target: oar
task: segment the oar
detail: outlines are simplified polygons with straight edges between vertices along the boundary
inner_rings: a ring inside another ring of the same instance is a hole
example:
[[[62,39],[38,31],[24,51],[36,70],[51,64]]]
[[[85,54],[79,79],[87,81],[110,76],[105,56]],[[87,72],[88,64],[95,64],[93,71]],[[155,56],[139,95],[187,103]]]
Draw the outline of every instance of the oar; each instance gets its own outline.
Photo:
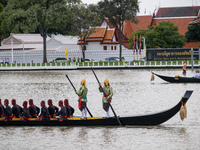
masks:
[[[118,122],[121,127],[122,125],[114,110],[110,102],[109,103],[109,99],[108,101],[109,105],[111,108],[114,114],[117,119]],[[95,76],[97,81],[99,84],[100,85],[101,85],[95,73],[92,67],[92,70],[94,74],[94,76]],[[102,86],[99,87],[102,89],[102,90],[105,97],[107,97],[102,87]]]
[[[66,75],[66,76],[72,86],[75,91],[76,91],[75,87],[74,86],[69,78],[67,74]],[[93,116],[87,107],[86,108],[91,117],[93,117]]]

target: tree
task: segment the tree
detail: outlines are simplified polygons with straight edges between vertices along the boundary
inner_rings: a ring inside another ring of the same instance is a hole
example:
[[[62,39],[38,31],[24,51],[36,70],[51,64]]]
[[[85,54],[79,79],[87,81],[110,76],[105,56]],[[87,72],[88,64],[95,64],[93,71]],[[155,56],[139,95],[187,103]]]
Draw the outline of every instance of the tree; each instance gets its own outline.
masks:
[[[146,39],[146,44],[148,48],[179,48],[183,46],[184,46],[185,42],[185,37],[178,32],[178,26],[175,26],[174,23],[168,22],[170,21],[166,22],[162,21],[164,22],[160,22],[159,25],[157,25],[153,27],[147,32]]]
[[[0,2],[3,6],[4,8],[6,6],[9,0],[0,0]]]
[[[18,0],[9,0],[7,5],[4,10],[1,16],[2,16],[3,19],[2,26],[4,28],[8,27],[8,33],[35,33],[35,31],[39,31],[39,32],[43,38],[43,63],[47,63],[46,48],[46,42],[47,34],[52,34],[47,32],[53,31],[51,30],[54,29],[58,29],[63,27],[67,25],[71,20],[71,6],[76,3],[81,1],[79,0],[28,0],[24,1]]]
[[[200,43],[200,24],[196,24],[198,25],[194,25],[188,26],[188,30],[185,34],[185,36],[187,40],[187,42],[194,41],[199,41]]]
[[[120,45],[120,51],[119,58],[120,56],[120,61],[122,61],[122,39],[124,38],[123,35],[123,26],[124,22],[128,20],[133,22],[137,22],[134,18],[139,10],[139,7],[138,0],[103,0],[105,1],[100,1],[98,4],[100,9],[100,13],[103,17],[107,17],[112,25],[114,25],[118,34],[119,41]]]
[[[80,40],[81,38],[81,43],[80,43],[82,51],[83,59],[84,62],[85,60],[85,56],[86,42],[87,44],[86,39],[87,37],[94,32],[95,32],[95,28],[99,22],[100,21],[100,17],[98,13],[98,9],[97,5],[92,4],[88,5],[84,4],[80,3],[82,4],[77,5],[74,7],[73,8],[73,13],[72,22],[70,26],[68,26],[69,30],[68,29],[69,33],[68,34],[79,36]]]
[[[140,29],[134,32],[132,32],[132,37],[128,39],[129,43],[129,49],[132,49],[133,47],[133,37],[135,37],[135,38],[141,35],[143,37],[146,39],[146,36],[147,32],[151,29],[147,28],[149,29]],[[143,44],[143,43],[142,42],[142,44]]]
[[[2,4],[0,2],[0,14],[2,12],[4,8]],[[0,27],[0,43],[2,39],[2,31]],[[0,16],[0,26],[2,22],[2,18]]]

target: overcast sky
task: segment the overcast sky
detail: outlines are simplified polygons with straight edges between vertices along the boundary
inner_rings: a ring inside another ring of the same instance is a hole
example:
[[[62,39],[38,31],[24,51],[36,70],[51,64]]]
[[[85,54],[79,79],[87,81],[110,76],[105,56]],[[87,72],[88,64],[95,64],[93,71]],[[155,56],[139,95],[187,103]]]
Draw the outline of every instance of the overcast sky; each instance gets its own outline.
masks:
[[[173,7],[190,6],[200,6],[200,0],[139,0],[139,3],[140,11],[138,15],[147,15],[151,14],[152,15],[154,10],[157,9],[159,8],[157,7]],[[82,0],[83,3],[92,4],[96,4],[100,1],[102,0]],[[146,9],[146,14],[145,12]]]

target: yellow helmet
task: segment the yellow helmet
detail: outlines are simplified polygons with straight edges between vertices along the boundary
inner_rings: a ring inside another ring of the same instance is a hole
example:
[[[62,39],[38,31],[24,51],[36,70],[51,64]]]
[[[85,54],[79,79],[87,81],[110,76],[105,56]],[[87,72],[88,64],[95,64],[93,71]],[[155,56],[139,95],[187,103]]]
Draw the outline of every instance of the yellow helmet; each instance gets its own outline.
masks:
[[[106,78],[104,81],[107,87],[108,83],[109,85],[109,80]]]
[[[81,85],[85,84],[86,82],[86,80],[84,79],[81,80]]]
[[[81,85],[82,85],[86,86],[84,87],[87,88],[85,82],[86,84],[86,80],[84,79],[81,80]]]

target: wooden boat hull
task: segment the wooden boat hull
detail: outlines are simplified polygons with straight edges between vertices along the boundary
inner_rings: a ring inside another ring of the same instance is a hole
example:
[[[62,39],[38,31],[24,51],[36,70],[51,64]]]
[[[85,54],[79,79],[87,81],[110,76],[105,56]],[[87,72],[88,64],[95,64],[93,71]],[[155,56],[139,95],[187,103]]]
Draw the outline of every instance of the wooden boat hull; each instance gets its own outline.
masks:
[[[153,74],[166,81],[172,83],[200,83],[200,79],[196,78],[188,77],[172,77],[164,76],[153,73]]]
[[[0,122],[0,126],[119,126],[119,124],[116,118],[114,117],[107,118],[99,117],[88,117],[87,120],[82,120],[79,118],[70,118],[61,122],[58,120],[54,120],[44,121],[36,120],[24,121],[13,119],[15,120],[4,122],[6,121],[1,120]],[[186,103],[191,95],[193,91],[186,91],[182,99],[177,105],[170,109],[160,112],[151,114],[143,115],[132,116],[122,117],[119,116],[119,119],[123,127],[124,126],[149,126],[162,124],[174,116],[180,110],[182,103]]]

